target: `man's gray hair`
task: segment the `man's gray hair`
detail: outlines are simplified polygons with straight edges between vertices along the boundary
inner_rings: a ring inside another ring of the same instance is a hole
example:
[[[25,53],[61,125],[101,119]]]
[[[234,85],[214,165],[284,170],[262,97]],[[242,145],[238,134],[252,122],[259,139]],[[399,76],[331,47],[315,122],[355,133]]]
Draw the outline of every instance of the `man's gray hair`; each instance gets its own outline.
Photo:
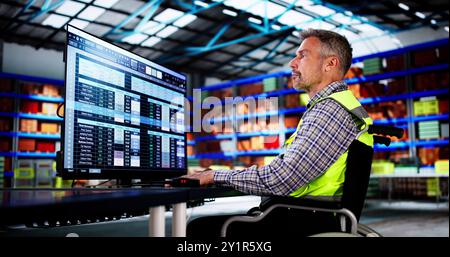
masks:
[[[310,37],[315,37],[319,39],[321,43],[321,53],[323,57],[327,57],[332,55],[336,55],[340,61],[341,65],[340,70],[341,68],[342,75],[346,74],[350,67],[352,62],[352,49],[347,39],[343,36],[335,32],[325,30],[315,29],[308,29],[300,32],[300,40],[302,41]]]

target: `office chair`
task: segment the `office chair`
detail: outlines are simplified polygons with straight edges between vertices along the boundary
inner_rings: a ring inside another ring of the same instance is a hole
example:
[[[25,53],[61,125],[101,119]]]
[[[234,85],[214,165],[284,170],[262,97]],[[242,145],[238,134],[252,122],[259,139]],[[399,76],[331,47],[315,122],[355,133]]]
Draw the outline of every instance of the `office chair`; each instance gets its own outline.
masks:
[[[377,232],[366,226],[358,223],[363,208],[368,186],[370,176],[373,153],[374,149],[356,140],[351,143],[349,150],[342,196],[337,197],[319,196],[307,196],[298,198],[281,196],[270,197],[258,207],[250,209],[247,216],[234,216],[226,220],[221,229],[221,236],[225,237],[230,224],[234,222],[246,222],[253,223],[261,221],[271,212],[277,208],[287,208],[323,212],[334,213],[339,216],[340,226],[341,232],[320,233],[311,236],[381,236]],[[374,134],[374,143],[383,144],[389,147],[391,140],[388,136],[393,136],[399,138],[403,137],[403,130],[395,127],[380,125],[370,125],[368,129],[368,134]],[[350,225],[348,229],[347,224]]]

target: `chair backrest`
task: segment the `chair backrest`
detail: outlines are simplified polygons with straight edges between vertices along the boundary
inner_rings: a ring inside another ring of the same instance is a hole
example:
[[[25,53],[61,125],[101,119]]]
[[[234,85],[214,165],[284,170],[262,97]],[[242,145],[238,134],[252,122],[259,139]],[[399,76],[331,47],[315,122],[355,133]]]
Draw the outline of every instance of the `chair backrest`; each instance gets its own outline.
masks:
[[[345,175],[345,179],[343,187],[342,203],[342,207],[349,209],[356,217],[358,221],[360,217],[364,204],[368,187],[373,156],[373,148],[366,145],[354,139],[350,146],[347,159],[347,165]]]

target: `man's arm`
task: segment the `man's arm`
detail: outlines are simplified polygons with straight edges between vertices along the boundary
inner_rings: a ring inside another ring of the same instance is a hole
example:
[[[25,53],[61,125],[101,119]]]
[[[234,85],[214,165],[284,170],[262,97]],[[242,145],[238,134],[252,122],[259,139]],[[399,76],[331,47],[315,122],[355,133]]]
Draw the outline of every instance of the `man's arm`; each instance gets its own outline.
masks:
[[[340,105],[332,100],[326,100],[317,104],[306,116],[303,121],[302,127],[292,144],[286,151],[284,155],[279,155],[268,165],[258,168],[255,165],[243,170],[228,170],[208,171],[190,176],[188,177],[200,179],[201,186],[213,183],[232,187],[245,193],[260,195],[287,195],[318,177],[325,171],[347,150],[351,143],[356,137],[356,126],[349,113],[343,109]]]

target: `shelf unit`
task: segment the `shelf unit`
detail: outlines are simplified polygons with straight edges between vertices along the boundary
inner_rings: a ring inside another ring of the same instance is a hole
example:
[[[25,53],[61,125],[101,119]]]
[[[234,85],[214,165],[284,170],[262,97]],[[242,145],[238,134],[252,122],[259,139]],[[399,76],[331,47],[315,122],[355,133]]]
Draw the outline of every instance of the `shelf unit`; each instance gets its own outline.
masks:
[[[0,147],[0,158],[5,161],[2,170],[4,181],[3,186],[9,187],[32,186],[52,186],[55,173],[54,160],[56,156],[56,152],[60,147],[60,134],[62,118],[56,116],[56,110],[58,105],[65,101],[60,95],[65,81],[38,77],[6,73],[0,73],[0,99],[7,102],[6,107],[0,108],[0,140],[4,142]]]
[[[374,124],[394,125],[407,130],[407,137],[399,141],[393,141],[389,148],[379,145],[375,146],[375,158],[379,155],[395,155],[399,151],[406,151],[408,156],[417,160],[413,165],[420,166],[418,162],[421,149],[430,148],[440,148],[443,152],[448,151],[448,135],[425,139],[419,138],[417,132],[419,123],[430,121],[437,121],[441,124],[446,124],[448,131],[448,122],[449,118],[448,103],[445,111],[422,115],[415,115],[414,103],[428,97],[436,97],[440,100],[447,99],[449,94],[448,83],[448,38],[435,41],[411,46],[400,49],[354,58],[352,67],[358,67],[363,62],[370,59],[379,58],[379,61],[389,65],[387,69],[367,75],[360,74],[346,79],[347,85],[363,88],[377,87],[384,84],[385,88],[392,82],[403,81],[402,90],[396,89],[386,95],[380,94],[358,97],[361,103],[369,109],[381,105],[401,102],[405,110],[405,114],[399,117],[374,118]],[[228,96],[231,90],[233,97],[240,96],[239,90],[243,87],[256,83],[264,83],[264,79],[277,79],[276,89],[268,92],[255,92],[247,94],[243,97],[279,97],[279,111],[274,111],[251,114],[242,114],[235,117],[214,117],[209,121],[214,123],[227,122],[235,122],[253,117],[264,117],[279,116],[279,129],[238,133],[234,127],[233,132],[212,134],[199,133],[191,136],[189,146],[191,147],[189,159],[199,161],[201,166],[202,159],[208,159],[207,164],[214,164],[232,166],[247,166],[240,161],[240,157],[258,157],[275,156],[282,152],[281,148],[274,149],[238,150],[238,145],[241,140],[254,137],[278,136],[280,145],[291,134],[295,131],[295,127],[286,127],[284,123],[284,117],[301,116],[305,110],[305,106],[285,107],[286,96],[302,93],[288,86],[291,71],[282,71],[274,73],[239,79],[203,87],[201,89],[215,96],[217,92],[228,90]],[[434,62],[425,58],[423,63],[417,63],[416,54],[428,51],[439,51],[435,49],[439,49],[441,55]],[[435,83],[446,84],[430,87],[419,83],[432,83],[431,81],[419,80],[419,76],[443,76],[443,79],[435,78]],[[224,152],[220,143],[226,141],[229,148]],[[261,160],[257,161],[253,160],[251,164],[264,165]],[[228,103],[232,100],[220,99],[223,105]],[[216,147],[212,151],[208,146],[204,151],[205,144]],[[419,172],[411,177],[424,177]],[[437,176],[448,180],[448,176]],[[374,175],[374,179],[381,178]],[[219,144],[220,150],[216,151]]]

